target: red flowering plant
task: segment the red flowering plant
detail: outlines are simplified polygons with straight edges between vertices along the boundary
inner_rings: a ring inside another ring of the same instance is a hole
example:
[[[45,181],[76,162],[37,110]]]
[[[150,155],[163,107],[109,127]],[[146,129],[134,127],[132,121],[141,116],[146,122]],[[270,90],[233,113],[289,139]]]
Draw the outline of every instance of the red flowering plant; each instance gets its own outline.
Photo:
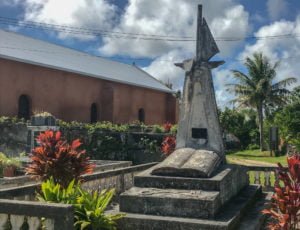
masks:
[[[171,129],[173,125],[171,123],[167,122],[163,125],[163,127],[165,132],[170,132]]]
[[[89,162],[89,157],[86,156],[85,150],[80,150],[81,143],[79,139],[74,140],[71,144],[61,137],[61,132],[48,130],[38,136],[37,139],[39,146],[33,149],[30,156],[31,162],[25,170],[27,174],[31,175],[35,178],[43,181],[48,179],[53,178],[55,183],[57,183],[64,187],[66,187],[72,180],[79,181],[82,174],[88,174],[93,172],[94,165]]]
[[[272,218],[268,227],[269,229],[274,230],[293,230],[300,229],[300,157],[299,152],[298,154],[291,156],[287,158],[288,164],[288,170],[286,169],[279,163],[278,166],[279,181],[281,181],[281,185],[279,182],[275,183],[275,192],[272,198],[271,208],[263,210],[263,213],[271,216]]]
[[[169,155],[175,150],[176,144],[176,138],[173,136],[166,136],[163,140],[161,148],[161,150],[164,154],[168,156]]]

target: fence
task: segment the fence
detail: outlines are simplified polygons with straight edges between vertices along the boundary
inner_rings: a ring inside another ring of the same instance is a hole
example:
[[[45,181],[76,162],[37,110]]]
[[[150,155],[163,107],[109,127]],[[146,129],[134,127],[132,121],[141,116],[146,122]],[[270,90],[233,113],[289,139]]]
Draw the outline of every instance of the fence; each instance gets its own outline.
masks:
[[[0,189],[0,198],[10,198],[8,199],[0,199],[0,230],[5,229],[10,225],[12,230],[18,230],[27,225],[28,230],[35,230],[40,229],[43,225],[43,229],[52,230],[58,230],[73,229],[73,209],[71,205],[59,204],[49,204],[45,203],[28,201],[29,200],[34,200],[34,195],[40,184],[39,183],[29,185],[16,187],[14,188]],[[146,164],[99,172],[90,175],[86,175],[83,177],[84,181],[81,186],[90,190],[100,190],[104,189],[115,188],[118,194],[126,189],[131,187],[133,183],[133,178],[135,173],[145,170],[157,163],[150,163]]]
[[[262,185],[264,190],[267,191],[273,191],[274,185],[274,184],[279,182],[277,167],[271,166],[246,166],[248,170],[249,179],[251,184],[260,184]]]
[[[74,213],[72,205],[60,204],[50,204],[38,202],[22,201],[8,200],[4,199],[0,199],[0,229],[3,230],[7,229],[18,230],[24,228],[27,224],[27,229],[32,230],[39,230],[43,225],[43,229],[52,230],[60,230],[73,229],[74,217]]]

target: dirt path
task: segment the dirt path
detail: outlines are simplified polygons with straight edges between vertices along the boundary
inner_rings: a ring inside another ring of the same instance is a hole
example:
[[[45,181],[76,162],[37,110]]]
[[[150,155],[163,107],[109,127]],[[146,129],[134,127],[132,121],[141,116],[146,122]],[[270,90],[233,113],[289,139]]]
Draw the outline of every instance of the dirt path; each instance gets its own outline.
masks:
[[[230,158],[229,160],[231,163],[243,165],[250,166],[277,166],[276,164],[265,162],[258,161],[245,159],[234,158]]]

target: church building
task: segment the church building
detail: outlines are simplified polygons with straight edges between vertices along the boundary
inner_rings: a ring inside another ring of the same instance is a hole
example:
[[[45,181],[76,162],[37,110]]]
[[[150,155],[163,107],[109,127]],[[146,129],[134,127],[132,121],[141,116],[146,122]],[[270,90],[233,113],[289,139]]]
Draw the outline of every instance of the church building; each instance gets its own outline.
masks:
[[[177,102],[172,90],[141,69],[134,65],[130,65],[117,62],[46,42],[28,37],[12,32],[0,30],[0,116],[16,116],[27,119],[35,112],[44,111],[49,112],[59,119],[67,121],[93,122],[100,121],[110,121],[116,123],[128,123],[138,120],[147,124],[161,124],[167,121],[173,123],[177,122]]]

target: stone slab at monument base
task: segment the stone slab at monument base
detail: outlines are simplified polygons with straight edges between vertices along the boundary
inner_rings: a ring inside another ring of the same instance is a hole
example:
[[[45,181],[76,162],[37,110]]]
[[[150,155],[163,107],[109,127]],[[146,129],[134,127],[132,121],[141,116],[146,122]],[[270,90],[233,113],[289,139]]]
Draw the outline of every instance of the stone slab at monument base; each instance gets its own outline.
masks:
[[[245,213],[258,198],[261,193],[261,187],[257,185],[248,185],[248,177],[245,168],[240,166],[228,165],[223,165],[214,174],[211,178],[193,178],[179,177],[157,176],[150,174],[157,166],[155,166],[141,173],[134,178],[134,187],[120,195],[120,212],[126,213],[126,217],[119,221],[119,229],[124,230],[183,230],[236,229]]]
[[[261,187],[258,185],[251,185],[242,190],[242,191],[220,210],[219,214],[215,218],[211,219],[199,218],[187,218],[166,216],[150,215],[134,213],[126,213],[126,216],[118,222],[118,229],[123,230],[240,230],[240,226],[243,222],[244,217],[258,199],[259,201],[261,197]],[[261,220],[256,219],[252,223],[257,222],[256,227],[257,227],[260,221]],[[252,230],[260,228],[248,228]],[[243,227],[242,230],[246,230]]]

